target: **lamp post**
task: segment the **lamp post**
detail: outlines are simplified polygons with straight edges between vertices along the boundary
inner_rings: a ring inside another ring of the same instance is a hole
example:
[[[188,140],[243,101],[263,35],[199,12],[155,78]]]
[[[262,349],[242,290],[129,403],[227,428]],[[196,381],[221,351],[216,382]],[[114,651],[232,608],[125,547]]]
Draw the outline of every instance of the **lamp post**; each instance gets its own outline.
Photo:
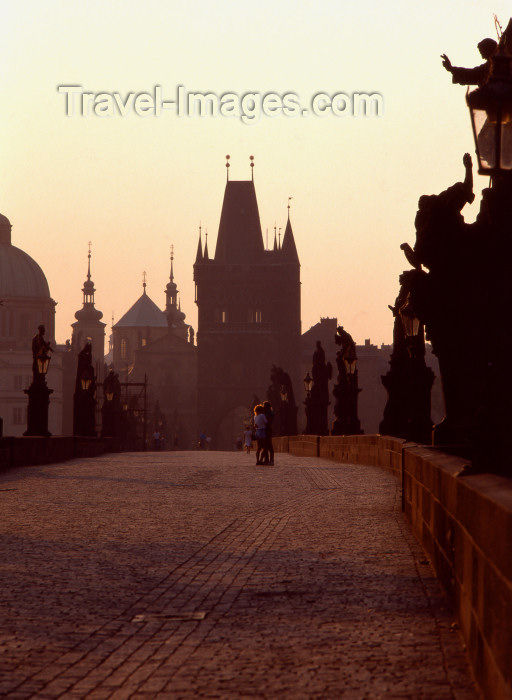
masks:
[[[313,381],[308,371],[306,375],[303,380],[306,393],[306,398],[310,398],[313,382]]]
[[[96,386],[94,370],[92,363],[92,344],[86,343],[84,347],[78,354],[78,363],[74,399],[73,434],[77,436],[96,437],[95,422],[95,410],[96,400],[95,398]]]
[[[38,329],[38,333],[33,337],[32,342],[33,363],[32,368],[33,375],[32,382],[29,388],[23,391],[28,395],[27,428],[23,436],[43,436],[48,437],[52,434],[48,431],[48,412],[50,396],[53,391],[47,387],[46,381],[46,377],[49,367],[50,357],[48,353],[52,351],[49,342],[44,340],[45,327],[41,324]]]
[[[102,422],[101,437],[119,437],[121,425],[121,406],[120,402],[121,388],[118,376],[111,368],[103,383],[103,391],[104,399],[102,407]]]
[[[512,174],[512,58],[507,52],[505,47],[501,47],[491,59],[491,66],[490,77],[486,83],[467,93],[466,101],[469,108],[478,161],[478,172],[483,175],[489,175],[495,177]]]
[[[313,380],[308,371],[306,375],[303,380],[306,397],[304,401],[306,418],[306,423],[305,434],[309,435],[315,433],[314,429],[312,412],[311,397],[311,393],[313,384]]]
[[[481,310],[481,326],[485,343],[481,350],[478,381],[481,388],[477,395],[477,407],[471,441],[473,469],[479,471],[493,471],[512,476],[512,464],[507,436],[512,422],[512,370],[509,353],[509,329],[503,321],[509,314],[512,302],[512,285],[510,267],[512,248],[510,225],[512,218],[512,56],[506,42],[501,41],[497,52],[491,59],[491,69],[488,81],[467,94],[466,99],[470,114],[478,163],[478,173],[491,176],[491,187],[484,191],[479,218],[482,222],[487,249],[499,254],[484,256],[487,306]]]
[[[333,423],[331,433],[333,435],[347,435],[362,434],[358,413],[358,395],[360,391],[358,384],[357,358],[355,344],[350,334],[345,331],[343,326],[338,326],[335,342],[341,347],[336,356],[338,371],[337,383],[333,390],[333,394],[336,399],[334,410],[336,418]]]

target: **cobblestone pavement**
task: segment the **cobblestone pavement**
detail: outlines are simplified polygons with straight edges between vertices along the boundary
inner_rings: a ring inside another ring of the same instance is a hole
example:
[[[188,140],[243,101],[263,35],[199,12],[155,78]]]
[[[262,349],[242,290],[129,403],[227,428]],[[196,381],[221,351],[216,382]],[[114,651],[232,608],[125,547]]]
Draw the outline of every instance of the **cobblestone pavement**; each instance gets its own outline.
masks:
[[[112,454],[54,465],[14,469],[0,475],[1,532],[0,647],[2,698],[170,698],[319,698],[336,699],[415,698],[468,700],[480,697],[472,683],[458,632],[428,562],[402,519],[398,481],[381,469],[278,454],[275,467],[256,467],[253,455],[222,452],[149,453]]]

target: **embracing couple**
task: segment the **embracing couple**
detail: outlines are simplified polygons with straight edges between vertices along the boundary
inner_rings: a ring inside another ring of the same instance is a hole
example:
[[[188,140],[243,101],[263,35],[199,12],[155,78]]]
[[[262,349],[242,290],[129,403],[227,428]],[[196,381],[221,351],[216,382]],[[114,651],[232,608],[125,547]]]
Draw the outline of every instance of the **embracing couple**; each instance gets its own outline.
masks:
[[[262,404],[254,406],[254,419],[255,433],[257,442],[256,461],[256,465],[263,464],[274,465],[274,452],[272,442],[272,426],[274,415],[270,401],[266,401]]]

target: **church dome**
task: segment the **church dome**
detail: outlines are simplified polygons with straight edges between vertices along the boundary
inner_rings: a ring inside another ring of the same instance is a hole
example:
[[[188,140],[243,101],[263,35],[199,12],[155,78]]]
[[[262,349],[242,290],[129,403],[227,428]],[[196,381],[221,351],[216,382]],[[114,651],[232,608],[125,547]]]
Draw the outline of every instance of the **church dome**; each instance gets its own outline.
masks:
[[[29,298],[50,299],[50,294],[48,285],[45,275],[40,267],[27,253],[7,242],[0,240],[0,299],[21,297]],[[8,223],[7,218],[2,216],[1,226],[4,218]]]

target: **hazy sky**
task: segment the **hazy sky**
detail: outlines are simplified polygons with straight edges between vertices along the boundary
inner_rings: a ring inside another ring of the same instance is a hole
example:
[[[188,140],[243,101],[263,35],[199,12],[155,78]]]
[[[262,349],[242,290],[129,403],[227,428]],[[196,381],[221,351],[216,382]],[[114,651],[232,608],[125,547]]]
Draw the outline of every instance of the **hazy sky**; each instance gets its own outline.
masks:
[[[13,244],[28,252],[42,267],[57,305],[56,334],[59,343],[70,337],[74,313],[82,306],[82,284],[86,277],[88,241],[92,241],[92,275],[96,288],[96,304],[110,327],[112,312],[117,321],[142,294],[142,272],[147,271],[147,294],[163,309],[170,266],[170,245],[175,245],[175,275],[187,321],[197,328],[192,272],[200,224],[209,231],[209,252],[214,253],[226,175],[225,154],[231,154],[231,179],[250,179],[249,155],[255,156],[254,176],[262,226],[272,244],[274,224],[284,229],[290,195],[292,222],[301,264],[303,332],[324,316],[336,316],[357,341],[392,342],[392,317],[387,305],[395,302],[399,272],[409,267],[399,246],[404,240],[414,244],[414,218],[419,195],[438,192],[463,177],[462,155],[475,152],[463,86],[454,86],[439,57],[445,51],[455,65],[477,66],[481,60],[475,45],[485,36],[495,37],[493,12],[505,27],[512,12],[512,2],[480,0],[431,0],[427,3],[398,0],[233,1],[122,0],[2,0],[0,26],[3,57],[0,84],[1,161],[0,210],[13,223]],[[141,117],[132,110],[127,116],[66,116],[66,96],[57,86],[80,85],[85,92],[117,94],[124,101],[129,93],[152,93],[158,84],[165,100],[174,100],[178,84],[188,92],[296,94],[305,108],[316,93],[381,93],[384,109],[381,117],[264,115],[248,123],[232,116],[179,117],[171,109]],[[488,181],[474,175],[477,195]],[[468,221],[475,217],[477,203],[465,210]]]

